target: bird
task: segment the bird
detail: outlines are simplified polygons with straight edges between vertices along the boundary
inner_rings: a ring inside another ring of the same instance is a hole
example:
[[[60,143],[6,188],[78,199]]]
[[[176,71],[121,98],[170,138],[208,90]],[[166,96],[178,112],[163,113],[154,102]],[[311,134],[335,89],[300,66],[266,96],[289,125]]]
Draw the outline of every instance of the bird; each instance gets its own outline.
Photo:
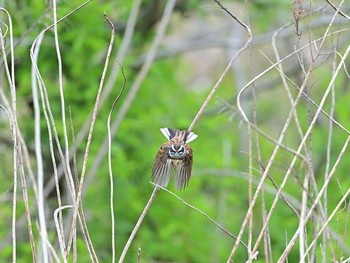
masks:
[[[170,179],[171,168],[175,169],[175,187],[177,190],[181,190],[185,188],[188,184],[191,175],[193,158],[193,152],[191,148],[188,143],[196,139],[198,135],[192,132],[185,130],[181,131],[177,129],[165,128],[161,128],[160,130],[164,136],[169,140],[162,144],[159,149],[155,157],[154,164],[152,170],[152,182],[162,187],[167,187]]]

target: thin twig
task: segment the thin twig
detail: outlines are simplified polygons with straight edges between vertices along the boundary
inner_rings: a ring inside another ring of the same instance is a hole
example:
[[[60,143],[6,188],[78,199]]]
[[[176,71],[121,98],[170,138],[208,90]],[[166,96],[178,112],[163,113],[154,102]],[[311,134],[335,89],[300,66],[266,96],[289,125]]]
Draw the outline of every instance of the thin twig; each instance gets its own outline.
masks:
[[[37,186],[38,192],[37,201],[39,220],[39,224],[41,236],[41,244],[43,255],[43,261],[48,263],[48,249],[47,245],[48,241],[47,233],[45,211],[43,190],[44,192],[44,177],[43,164],[41,138],[41,121],[39,100],[38,89],[38,83],[35,77],[36,73],[35,71],[35,67],[32,67],[31,74],[32,88],[32,92],[34,111],[35,137],[35,148],[37,167]],[[37,62],[40,48],[44,34],[41,34],[36,44],[33,56],[34,61]],[[59,205],[61,200],[58,200]],[[61,214],[59,219],[62,219]]]
[[[120,64],[122,75],[124,79],[121,90],[120,89],[119,93],[113,102],[111,109],[109,113],[107,121],[108,139],[108,166],[109,170],[110,188],[110,202],[112,229],[111,233],[112,245],[112,262],[114,263],[115,261],[115,226],[114,205],[114,182],[113,178],[112,161],[112,152],[111,154],[112,146],[112,138],[111,134],[110,123],[111,117],[116,105],[124,91],[124,90],[126,83],[126,79],[123,68]]]
[[[140,263],[141,261],[141,249],[139,246],[138,250],[137,263]]]
[[[312,72],[313,66],[311,65],[297,96],[293,104],[292,108],[279,137],[278,142],[274,150],[266,167],[266,169],[257,188],[254,196],[253,201],[249,207],[244,220],[242,224],[241,230],[238,237],[241,238],[244,230],[248,222],[249,216],[255,204],[264,182],[280,147],[279,145],[282,141],[284,137],[292,117],[293,111],[295,111],[296,106],[301,97],[303,91],[306,85],[306,81],[308,80],[309,76]],[[276,196],[265,223],[261,231],[257,241],[253,249],[253,253],[257,248],[264,232],[269,222],[269,218],[271,217],[273,209],[275,208],[277,200],[279,195],[286,183],[289,175],[297,159],[297,154],[293,159]],[[243,93],[251,84],[253,80],[244,86],[238,94],[237,99],[237,107],[247,125],[251,125],[251,123],[247,117],[241,105],[241,97]],[[320,107],[317,111],[312,123],[306,133],[297,151],[300,156],[300,150],[304,145],[306,138],[309,134],[324,103],[328,93],[326,92],[320,104]],[[329,33],[330,26],[329,26],[321,39],[321,48],[325,40]],[[231,252],[229,259],[230,262],[237,248],[237,241]],[[257,78],[266,73],[269,70],[265,70],[256,77]],[[287,56],[287,57],[292,56],[292,53]],[[277,65],[282,62],[279,62],[275,64]],[[330,25],[333,23],[331,21]]]
[[[180,197],[174,193],[169,190],[165,188],[155,184],[153,182],[149,182],[152,184],[156,187],[157,187],[165,191],[175,197],[187,206],[203,215],[205,217],[212,223],[226,234],[232,238],[236,240],[237,238],[236,236],[231,233],[218,223],[215,221],[204,212],[198,208],[188,203]],[[249,251],[249,249],[247,245],[242,241],[239,242]]]
[[[331,149],[333,133],[333,129],[334,125],[331,119],[329,119],[328,134],[327,142],[326,159],[325,169],[324,182],[327,179],[329,172],[331,160]],[[331,94],[331,107],[329,115],[332,119],[334,117],[335,101],[336,96],[335,93],[335,82],[332,87]],[[328,190],[326,187],[324,194],[323,202],[324,206],[324,212],[326,218],[328,215]],[[334,53],[332,65],[332,72],[333,74],[336,69],[336,51],[334,47]],[[326,243],[327,231],[325,231],[322,238],[322,244],[324,248],[326,248]],[[322,255],[324,259],[326,259],[327,251],[328,250],[324,249],[322,251]],[[329,246],[332,252],[333,252],[332,244],[333,243],[329,242]]]
[[[81,202],[82,190],[83,188],[88,159],[92,138],[98,111],[98,107],[100,100],[102,89],[104,85],[104,82],[107,71],[112,50],[114,42],[115,35],[114,24],[110,21],[105,12],[104,16],[107,22],[111,28],[111,37],[108,49],[106,56],[105,63],[102,74],[96,99],[92,117],[86,145],[85,151],[83,159],[82,170],[80,177],[80,181],[79,183],[76,201],[76,206],[74,210],[72,224],[69,238],[67,248],[67,254],[68,256],[73,236],[74,230],[78,213],[78,209]],[[68,155],[69,149],[65,149],[68,151],[66,152]],[[69,162],[69,158],[65,161]]]
[[[85,241],[87,248],[91,261],[92,262],[99,262],[95,251],[93,246],[87,226],[85,217],[83,212],[82,205],[80,205],[79,210],[79,221],[84,241]],[[76,147],[75,134],[74,130],[72,114],[71,109],[69,109],[70,116],[71,138],[72,136],[73,157],[72,155],[73,161],[74,174],[75,184],[78,185],[78,171],[76,157]],[[77,255],[76,238],[76,234],[75,232],[73,243],[74,243],[73,250],[73,262],[77,262]]]
[[[43,110],[47,124],[49,135],[50,149],[52,162],[53,160],[54,175],[52,178],[53,183],[53,187],[57,186],[56,187],[57,194],[59,195],[58,181],[60,177],[59,175],[54,156],[52,140],[52,134],[50,126],[50,121],[51,121],[55,139],[58,150],[62,160],[61,165],[63,162],[63,169],[66,176],[67,184],[74,203],[75,197],[74,183],[73,180],[72,175],[66,164],[64,160],[64,156],[58,136],[54,118],[52,113],[48,96],[45,85],[40,73],[37,63],[34,58],[34,51],[38,41],[47,31],[54,27],[54,24],[51,25],[42,30],[33,42],[30,51],[30,56],[32,61],[32,65],[35,70],[39,85],[42,104]],[[83,3],[74,9],[57,21],[57,25],[58,24],[79,10],[92,1],[93,0],[88,0]],[[46,198],[53,188],[48,189],[46,186],[45,191],[45,196]]]
[[[350,17],[341,11],[340,12],[339,8],[336,7],[330,0],[326,0],[327,3],[338,13],[345,18],[348,18],[346,19],[350,20]],[[340,4],[339,7],[341,6]]]
[[[74,206],[70,205],[66,205],[55,209],[54,214],[54,220],[56,228],[57,234],[58,239],[62,257],[64,262],[67,263],[68,261],[67,262],[66,252],[63,229],[61,229],[61,225],[59,221],[58,216],[61,212],[62,210],[66,209],[70,209]]]
[[[232,58],[229,63],[220,77],[218,81],[211,91],[206,100],[192,122],[188,130],[191,131],[198,120],[202,114],[207,105],[217,89],[220,85],[224,77],[227,73],[231,67],[236,58],[245,50],[248,48],[252,39],[252,34],[250,28],[235,16],[228,10],[218,1],[214,0],[220,8],[226,12],[228,14],[237,22],[243,27],[245,28],[248,33],[248,39],[244,46],[238,50]],[[238,246],[238,245],[241,241],[241,236],[238,236],[234,248]],[[233,253],[232,251],[227,262],[232,261]],[[249,218],[251,214],[250,212],[249,216]]]
[[[173,8],[176,1],[174,0],[168,0],[167,4],[164,10],[163,15],[161,19],[154,39],[148,51],[146,59],[133,84],[130,88],[128,93],[123,101],[123,103],[120,108],[117,115],[114,120],[111,127],[111,134],[113,138],[116,134],[119,128],[120,124],[124,118],[137,94],[141,86],[153,63],[155,55],[163,38],[172,13]],[[106,153],[106,149],[108,148],[108,137],[106,137],[97,154],[94,161],[92,167],[89,172],[89,175],[95,174],[101,162],[103,157]]]
[[[131,234],[130,235],[128,240],[123,250],[118,262],[121,263],[124,261],[126,254],[140,226],[150,207],[159,189],[159,187],[160,186],[156,185],[149,199],[134,228]]]
[[[299,154],[305,143],[310,133],[313,128],[326,100],[332,86],[345,60],[342,60],[337,68],[336,73],[332,77],[332,79],[329,84],[320,102],[320,106],[315,113],[315,115],[310,123],[310,124],[297,150]],[[290,174],[297,160],[297,156],[295,156],[292,161],[284,178],[282,184],[281,182],[280,188],[272,205],[269,213],[268,218],[270,218],[273,210],[277,202],[278,197],[281,191],[285,185]],[[296,107],[297,103],[301,96],[300,92],[305,88],[308,77],[312,71],[314,65],[311,65],[309,71],[308,71],[300,90],[297,98],[292,108]],[[253,252],[257,249],[261,235],[261,232],[254,247]],[[284,127],[284,130],[288,126],[291,116],[291,111]],[[283,258],[290,252],[290,246],[285,251]],[[345,53],[344,57],[346,57],[350,51],[350,45]],[[281,132],[281,138],[285,137],[284,136],[284,132]],[[328,35],[327,34],[327,29],[326,32],[324,36]],[[266,226],[266,223],[263,228],[263,230]],[[323,40],[321,44],[324,42]],[[271,158],[270,160],[272,160],[272,156]],[[332,21],[330,24],[331,25]],[[268,167],[269,163],[267,166]]]
[[[40,43],[44,36],[45,31],[42,31],[35,40],[30,50],[30,55],[32,62],[32,68],[33,72],[35,72],[40,92],[40,94],[44,116],[47,124],[48,135],[49,141],[50,155],[54,172],[54,178],[56,189],[56,194],[58,205],[60,208],[62,205],[61,195],[60,191],[59,180],[57,175],[57,171],[56,160],[53,142],[52,138],[52,132],[48,110],[50,113],[50,106],[47,99],[45,102],[45,98],[44,91],[45,87],[43,82],[41,78],[37,63],[37,58],[35,54],[37,52],[39,52]],[[60,209],[59,214],[59,219],[62,230],[63,228],[63,221],[62,212]],[[58,137],[55,126],[53,121],[53,128],[55,132],[55,137],[58,142]],[[63,154],[59,146],[59,152],[60,152],[63,160]],[[60,146],[59,142],[57,145]],[[67,185],[70,186],[70,184]]]
[[[250,180],[247,173],[243,173],[239,171],[235,171],[230,169],[228,169],[202,168],[204,169],[197,170],[196,176],[201,176],[209,174],[213,176],[224,177],[231,177],[246,181]],[[350,254],[350,249],[344,241],[346,238],[343,239],[336,231],[329,228],[329,233],[335,242],[339,242],[344,249],[346,253]],[[299,200],[286,192],[283,192],[283,195],[290,204],[297,209],[301,210],[301,204]],[[278,189],[267,184],[263,184],[267,194],[268,193],[275,197]],[[317,215],[316,218],[319,224],[323,224],[325,222],[325,218],[321,215]],[[254,186],[257,186],[259,184],[260,178],[253,179]],[[307,210],[308,212],[310,208],[308,206]],[[274,261],[269,261],[272,262]]]
[[[252,129],[248,124],[247,128],[248,144],[249,174],[248,185],[248,198],[249,204],[252,200],[253,194],[253,140]],[[252,246],[253,232],[253,227],[254,213],[252,213],[249,220],[248,237],[248,245],[249,251],[251,251]],[[254,124],[257,124],[256,99],[256,92],[255,83],[252,83],[253,107],[253,115],[254,121],[253,119]],[[254,63],[252,54],[251,43],[248,45],[251,74],[253,76],[255,75],[254,68]],[[245,5],[247,21],[247,25],[250,29],[250,24],[248,8],[248,0],[245,0]],[[259,149],[258,134],[255,130],[255,137],[256,141],[257,149]],[[248,253],[248,262],[251,262],[253,259],[250,252]],[[262,188],[262,205],[264,208],[263,190]],[[265,240],[267,230],[264,235]],[[266,257],[268,257],[268,253],[266,253]],[[260,155],[260,153],[257,154]]]
[[[192,131],[196,123],[202,115],[208,104],[221,84],[224,78],[229,71],[233,63],[243,51],[247,49],[252,39],[252,34],[250,28],[242,22],[235,16],[233,15],[224,7],[222,5],[219,1],[215,0],[214,0],[219,6],[221,8],[227,13],[236,21],[246,29],[248,33],[249,37],[247,41],[244,45],[244,46],[239,49],[231,59],[230,61],[223,72],[214,86],[206,99],[199,110],[197,114],[194,118],[188,129],[188,131]]]
[[[214,31],[209,29],[209,30],[202,31],[198,34],[194,35],[191,34],[189,38],[184,40],[183,42],[177,42],[170,45],[161,50],[158,50],[156,55],[155,60],[158,60],[170,57],[189,52],[213,48],[228,48],[228,47],[236,49],[240,48],[240,47],[246,42],[240,39],[236,39],[233,43],[231,37],[221,36],[222,31],[231,29],[230,25],[226,25]],[[264,45],[271,39],[275,32],[275,28],[269,32],[260,34],[255,36],[251,43],[253,47],[259,48],[260,45]],[[315,31],[329,22],[329,15],[324,13],[320,18],[313,21],[312,26]],[[145,57],[146,56],[142,55],[133,63],[133,67],[138,68],[144,63]],[[283,39],[290,38],[294,34],[294,30],[286,30],[279,36]],[[320,10],[316,8],[312,13],[320,12]],[[341,21],[336,21],[337,24],[341,24]],[[301,31],[305,30],[301,26]]]
[[[319,114],[334,83],[338,74],[342,67],[345,62],[345,58],[349,55],[350,51],[350,44],[345,52],[343,57],[335,71],[335,72],[323,96],[320,104],[320,108],[318,108],[312,121],[304,137],[304,139],[300,145],[304,144],[307,136],[315,123],[317,118]],[[286,258],[290,251],[292,246],[293,246],[295,241],[295,237],[297,237],[299,233],[297,230],[296,232],[289,244],[280,258],[282,261]],[[319,201],[319,196],[323,193],[322,188],[316,198],[313,204],[313,208]],[[311,207],[308,214],[305,219],[305,224],[308,219],[310,218],[307,216],[310,215]],[[329,177],[327,181],[328,183],[329,181],[331,176],[327,176]],[[294,164],[294,158],[291,164],[291,165]],[[298,153],[300,148],[299,146],[298,151]],[[339,160],[340,156],[338,159]]]
[[[350,136],[348,136],[346,142],[345,142],[341,151],[334,165],[322,187],[318,195],[317,196],[303,222],[304,227],[310,218],[313,212],[313,211],[320,200],[331,179],[334,175],[336,170],[340,163],[346,151],[350,141]],[[350,187],[338,203],[337,205],[327,220],[322,226],[318,233],[316,234],[316,238],[310,244],[303,257],[305,257],[313,246],[314,246],[318,238],[322,233],[341,206],[347,199],[349,197],[350,193]],[[294,244],[295,240],[298,236],[299,232],[297,230],[296,232],[292,238],[285,251],[281,257],[279,261],[280,262],[282,262],[288,254],[289,250],[290,252],[290,247]]]
[[[5,44],[2,29],[0,26],[0,31],[1,53],[5,70],[6,76],[10,87],[11,99],[11,108],[8,110],[11,116],[10,120],[12,121],[11,128],[13,144],[14,152],[13,150],[14,164],[14,183],[13,206],[12,231],[13,251],[13,262],[16,262],[16,243],[15,230],[16,212],[17,178],[19,170],[19,173],[22,185],[22,191],[24,203],[28,229],[31,248],[33,262],[37,262],[37,257],[35,247],[35,242],[33,233],[30,213],[26,180],[24,171],[23,162],[22,148],[20,143],[18,143],[19,139],[19,128],[17,120],[17,107],[16,90],[15,81],[14,58],[13,32],[12,27],[12,20],[10,15],[5,9],[0,7],[0,11],[3,11],[6,15],[8,19],[9,23],[10,49],[10,61],[11,71],[9,68],[5,50]]]
[[[115,62],[113,66],[110,74],[106,83],[105,87],[102,92],[99,107],[103,104],[113,88],[119,72],[119,66],[117,61],[122,62],[129,48],[134,30],[139,9],[141,0],[135,0],[133,4],[131,12],[129,16],[125,31],[121,45],[116,56]],[[81,143],[86,136],[89,127],[91,116],[94,112],[90,112],[89,116],[86,119],[84,124],[80,130],[77,135],[76,144],[78,148]],[[45,193],[46,197],[50,193],[55,185],[53,178],[46,184]],[[62,161],[58,167],[58,177],[60,178],[65,172],[65,165]],[[91,176],[88,176],[86,185],[90,180]],[[107,147],[106,144],[104,144],[105,148]],[[93,0],[89,0],[89,2]]]
[[[67,171],[69,171],[70,176],[71,178],[70,159],[68,134],[66,120],[65,100],[65,96],[63,84],[63,68],[60,47],[58,32],[57,6],[56,0],[52,0],[53,27],[54,35],[55,51],[56,51],[58,71],[58,81],[60,101],[61,111],[61,117],[63,134],[64,144],[64,155]],[[69,249],[67,252],[68,253]]]
[[[136,95],[140,87],[142,82],[149,70],[153,62],[156,52],[165,33],[165,30],[170,20],[171,15],[176,2],[176,0],[168,0],[163,13],[156,35],[147,55],[145,63],[138,74],[134,83],[126,97],[124,101],[112,126],[111,132],[109,136],[115,134],[120,124]],[[155,187],[149,200],[146,205],[135,226],[123,250],[118,262],[120,263],[124,261],[124,259],[133,239],[137,232],[147,212],[153,201],[158,190],[158,187]],[[102,147],[98,155],[102,157],[105,153],[104,147]],[[98,161],[96,166],[98,166],[100,161]]]
[[[73,172],[76,185],[78,185],[78,171],[76,157],[76,152],[75,135],[73,121],[71,108],[69,105],[69,117],[71,134],[73,151],[73,157],[72,155],[73,163]],[[77,246],[76,242],[77,236],[77,230],[75,229],[74,237],[73,242],[73,254],[72,258],[73,263],[76,263],[77,261]],[[91,243],[87,242],[85,228],[82,228],[82,233],[88,249],[90,257],[91,257],[90,248],[89,250]],[[64,229],[62,226],[62,230]]]
[[[300,216],[297,210],[290,204],[286,198],[285,198],[283,193],[280,194],[281,198],[284,202],[299,219],[300,217]],[[268,174],[268,177],[275,189],[278,191],[278,187],[279,188],[275,181],[271,176],[272,175]],[[266,171],[265,170],[265,168],[261,161],[259,164],[259,166],[262,172]],[[304,191],[306,190],[304,189],[303,189]]]
[[[60,145],[57,132],[55,126],[54,120],[52,115],[46,91],[45,86],[41,77],[34,54],[35,50],[37,49],[38,43],[43,37],[46,31],[53,27],[57,27],[58,22],[59,23],[69,16],[74,13],[92,0],[88,0],[70,12],[65,16],[59,20],[55,19],[54,24],[53,24],[42,31],[39,35],[34,41],[30,50],[31,52],[32,65],[35,70],[37,77],[40,89],[40,93],[43,104],[43,110],[47,124],[49,135],[51,158],[53,162],[54,176],[55,183],[56,187],[56,191],[59,204],[61,203],[60,193],[59,186],[59,180],[57,174],[56,164],[52,141],[52,135],[50,126],[49,117],[47,111],[48,111],[50,116],[55,134],[56,141],[60,154],[63,158],[63,154]],[[70,192],[75,201],[74,195],[75,197],[74,183],[72,183],[72,179],[70,169],[66,169],[65,171],[69,170],[68,171],[69,176],[67,181]],[[60,223],[62,230],[63,228],[62,215],[60,210]],[[57,47],[58,42],[55,42]],[[60,59],[59,51],[58,56]],[[60,207],[63,205],[59,205]],[[65,166],[68,167],[68,165]]]

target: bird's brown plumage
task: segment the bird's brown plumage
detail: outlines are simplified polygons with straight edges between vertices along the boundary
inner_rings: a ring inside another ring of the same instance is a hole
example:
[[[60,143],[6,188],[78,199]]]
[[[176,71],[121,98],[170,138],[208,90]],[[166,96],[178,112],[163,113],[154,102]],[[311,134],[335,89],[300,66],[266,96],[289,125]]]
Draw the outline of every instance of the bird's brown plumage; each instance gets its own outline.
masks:
[[[167,186],[169,182],[171,167],[176,171],[175,176],[175,185],[176,189],[181,190],[187,186],[191,175],[193,158],[193,152],[190,146],[186,142],[187,137],[191,135],[192,136],[197,137],[196,135],[187,131],[171,130],[173,129],[164,128],[165,132],[161,131],[168,137],[169,141],[162,144],[157,153],[155,158],[153,167],[152,172],[152,182],[163,187]]]

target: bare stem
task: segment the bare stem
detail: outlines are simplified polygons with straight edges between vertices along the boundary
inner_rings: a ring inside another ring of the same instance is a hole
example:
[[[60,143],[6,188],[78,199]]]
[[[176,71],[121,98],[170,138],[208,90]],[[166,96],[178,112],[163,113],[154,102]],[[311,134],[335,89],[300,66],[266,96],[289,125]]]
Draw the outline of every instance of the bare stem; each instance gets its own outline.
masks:
[[[231,59],[230,61],[223,72],[214,86],[195,117],[194,118],[188,129],[188,131],[192,131],[195,125],[203,113],[207,106],[210,101],[221,84],[223,80],[229,71],[233,63],[242,52],[248,48],[250,43],[252,39],[252,34],[250,28],[236,17],[236,16],[232,15],[219,1],[215,0],[215,1],[219,6],[221,8],[233,18],[241,25],[246,29],[249,35],[249,38],[242,48],[239,49]]]
[[[90,147],[91,145],[92,137],[94,129],[98,111],[98,107],[100,100],[102,89],[104,85],[105,76],[106,76],[110,58],[114,42],[115,34],[114,26],[112,22],[108,18],[106,14],[104,14],[106,20],[111,28],[111,37],[106,57],[105,63],[100,82],[99,86],[99,90],[98,90],[90,126],[87,142],[84,155],[83,160],[82,170],[79,184],[78,189],[76,201],[76,206],[74,210],[72,225],[70,233],[70,236],[67,247],[67,254],[68,256],[73,236],[74,230],[78,213],[78,209],[81,202],[82,191],[84,183],[85,176]],[[67,161],[69,162],[69,158]]]
[[[163,187],[157,185],[152,182],[149,182],[152,184],[157,187],[158,187],[163,190],[170,194],[179,200],[184,204],[187,206],[203,215],[205,217],[212,223],[226,234],[236,240],[237,238],[236,236],[231,233],[218,223],[215,221],[204,212],[198,208],[188,203],[177,195],[169,190]],[[249,251],[249,249],[247,245],[242,241],[239,242]]]
[[[115,99],[113,103],[112,107],[108,116],[107,122],[108,138],[108,165],[109,169],[110,187],[110,204],[112,228],[111,234],[112,244],[112,262],[114,263],[115,261],[115,226],[114,205],[114,182],[113,178],[112,161],[112,152],[111,154],[112,146],[112,140],[110,124],[111,117],[116,105],[124,90],[126,82],[126,78],[124,72],[123,67],[120,65],[122,73],[124,80],[122,87],[119,93]]]
[[[149,199],[134,228],[125,246],[119,259],[118,263],[122,263],[124,260],[127,252],[138,230],[150,207],[159,189],[159,187],[157,186],[155,186],[153,191]]]

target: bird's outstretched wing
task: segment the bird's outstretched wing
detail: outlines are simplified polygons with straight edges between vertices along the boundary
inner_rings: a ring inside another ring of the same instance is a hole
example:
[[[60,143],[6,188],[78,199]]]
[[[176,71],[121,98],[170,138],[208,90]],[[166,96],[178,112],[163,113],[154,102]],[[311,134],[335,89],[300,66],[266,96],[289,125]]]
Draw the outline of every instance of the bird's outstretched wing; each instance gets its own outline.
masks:
[[[192,149],[187,146],[186,149],[187,153],[181,164],[177,167],[176,171],[175,180],[175,188],[179,190],[181,190],[185,188],[187,186],[191,175],[193,158],[192,151]]]
[[[153,167],[152,172],[152,182],[163,187],[165,187],[168,185],[170,177],[171,159],[168,159],[167,153],[167,149],[169,142],[167,142],[161,146],[155,158]]]

